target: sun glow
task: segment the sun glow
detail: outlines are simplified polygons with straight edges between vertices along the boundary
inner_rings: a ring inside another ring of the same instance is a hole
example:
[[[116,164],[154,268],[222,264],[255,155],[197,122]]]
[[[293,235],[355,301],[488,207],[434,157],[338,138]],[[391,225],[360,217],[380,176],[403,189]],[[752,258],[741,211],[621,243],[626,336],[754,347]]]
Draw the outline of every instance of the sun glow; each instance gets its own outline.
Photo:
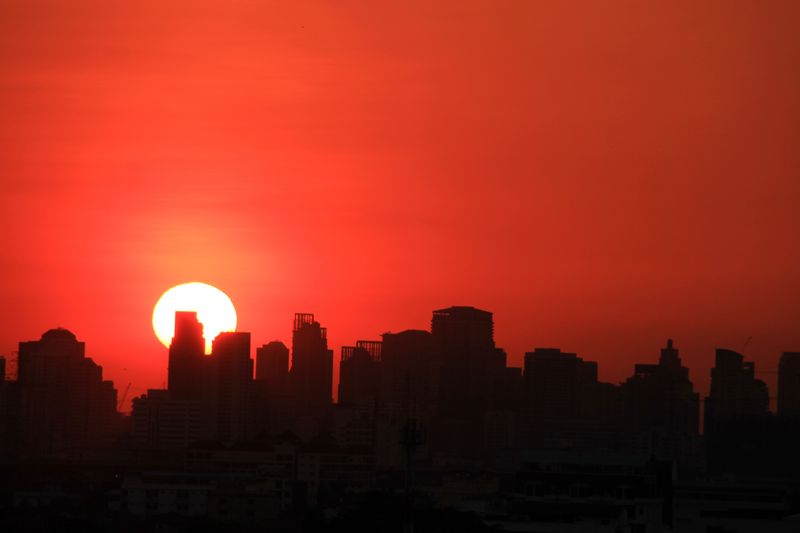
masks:
[[[152,319],[153,328],[157,337],[165,346],[169,346],[174,335],[174,320],[176,311],[197,311],[198,320],[204,325],[205,347],[206,353],[210,353],[212,340],[220,333],[224,331],[235,331],[237,318],[233,303],[225,293],[213,286],[198,282],[192,282],[175,286],[166,291],[160,298],[154,307]]]

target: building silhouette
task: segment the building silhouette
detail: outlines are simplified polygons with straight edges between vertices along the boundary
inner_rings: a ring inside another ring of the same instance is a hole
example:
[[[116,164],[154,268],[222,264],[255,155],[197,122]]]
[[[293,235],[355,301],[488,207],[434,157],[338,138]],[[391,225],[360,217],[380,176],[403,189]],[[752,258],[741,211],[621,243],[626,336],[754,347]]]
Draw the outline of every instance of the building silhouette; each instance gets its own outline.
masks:
[[[800,419],[800,352],[784,352],[780,358],[778,372],[778,391],[777,412],[778,416]]]
[[[168,350],[168,386],[134,398],[124,434],[117,423],[116,392],[73,334],[61,329],[47,331],[38,341],[20,343],[18,380],[0,380],[0,462],[9,474],[0,481],[0,492],[21,506],[75,510],[80,494],[68,493],[72,485],[121,521],[136,515],[148,525],[223,524],[230,527],[295,526],[311,517],[313,530],[330,525],[332,530],[397,529],[445,509],[448,517],[466,508],[472,525],[526,530],[575,528],[629,531],[710,530],[721,524],[759,531],[761,522],[799,513],[800,437],[796,390],[800,353],[784,352],[779,365],[779,417],[769,415],[767,387],[740,353],[718,349],[706,406],[706,433],[698,432],[699,399],[675,344],[668,339],[656,363],[637,363],[633,375],[619,385],[598,381],[598,363],[556,348],[537,348],[525,354],[523,368],[507,367],[505,352],[494,345],[492,313],[470,307],[434,310],[430,331],[407,330],[342,347],[338,401],[332,404],[332,354],[325,331],[311,314],[295,314],[291,351],[278,340],[257,348],[255,376],[250,332],[223,332],[213,340],[211,354],[204,355],[203,329],[193,312],[177,312],[175,336]],[[484,530],[466,523],[446,530]],[[26,488],[47,478],[37,491]],[[368,512],[377,519],[364,525]]]
[[[431,333],[423,330],[407,330],[396,333],[386,333],[382,335],[379,402],[375,423],[375,447],[376,461],[383,467],[401,468],[406,462],[406,453],[402,446],[401,436],[409,420],[414,420],[421,431],[427,431],[432,427],[438,406],[438,388],[440,376],[440,363]],[[418,450],[423,456],[430,449]]]
[[[169,347],[168,370],[168,389],[174,399],[189,400],[198,400],[205,392],[206,378],[205,343],[202,324],[198,321],[196,312],[190,311],[176,311],[175,316],[174,336]]]
[[[338,403],[362,406],[372,406],[378,399],[380,387],[381,367],[381,349],[382,343],[378,341],[357,341],[356,346],[342,346],[341,351],[338,393]]]
[[[206,440],[238,441],[248,439],[255,431],[256,392],[253,383],[253,364],[250,355],[250,333],[223,332],[212,341],[212,354],[204,354],[205,341],[202,327],[195,312],[177,311],[175,315],[175,333],[168,351],[168,388],[164,390],[152,389],[132,402],[132,434],[135,442],[144,447],[165,448],[178,447],[187,442]]]
[[[65,329],[57,328],[45,332],[38,341],[19,342],[18,378],[15,384],[13,401],[16,412],[12,414],[15,425],[18,449],[23,455],[41,457],[77,454],[89,448],[108,446],[117,435],[119,420],[116,410],[117,394],[112,382],[103,380],[102,368],[85,355],[85,343],[78,341],[73,333]]]
[[[290,384],[295,397],[301,402],[317,406],[326,406],[331,403],[332,379],[332,350],[328,349],[326,328],[322,328],[318,322],[314,320],[314,315],[306,313],[295,313],[292,343],[292,355],[290,375]]]
[[[259,434],[279,434],[290,429],[294,413],[292,400],[289,387],[289,350],[283,342],[273,341],[258,348],[256,352],[256,425]]]
[[[493,313],[466,306],[457,306],[434,311],[431,323],[431,333],[439,365],[437,420],[431,429],[432,446],[445,454],[474,458],[487,451],[484,437],[487,411],[491,406],[491,395],[495,382],[502,378],[506,360],[505,352],[494,345]]]
[[[524,359],[524,371],[523,375],[525,386],[527,407],[537,418],[571,419],[588,417],[595,406],[594,395],[597,382],[597,363],[585,361],[574,354],[562,352],[558,349],[546,348],[537,348],[532,352],[526,352]]]
[[[434,311],[431,323],[431,333],[441,361],[440,399],[442,409],[446,412],[463,412],[483,406],[486,401],[485,392],[491,388],[491,383],[500,376],[505,365],[505,352],[495,346],[493,332],[493,315],[489,312],[466,306],[456,306]]]
[[[769,396],[766,384],[755,376],[755,364],[745,360],[743,355],[730,350],[718,349],[716,353],[716,363],[711,372],[712,378],[709,395],[705,403],[705,442],[707,450],[707,468],[710,473],[747,478],[787,478],[800,479],[800,456],[796,453],[800,442],[800,432],[794,420],[788,417],[773,417],[769,411]]]
[[[697,452],[697,438],[699,431],[699,395],[694,390],[693,385],[689,378],[689,369],[682,365],[678,350],[674,346],[672,339],[668,339],[666,345],[662,350],[657,364],[635,364],[634,373],[621,387],[624,405],[623,418],[626,424],[635,434],[639,451],[659,457],[686,460]]]
[[[510,442],[511,447],[533,448],[614,449],[614,436],[618,431],[618,390],[615,386],[597,381],[597,363],[584,360],[573,353],[569,353],[553,348],[537,348],[525,354],[519,397],[521,405],[513,430],[517,437]],[[509,374],[509,380],[503,388],[512,390],[513,378]]]
[[[204,438],[204,415],[201,402],[174,398],[168,389],[149,389],[146,393],[132,400],[131,429],[131,438],[136,445],[152,450],[184,449]]]
[[[264,383],[269,390],[273,391],[285,391],[288,385],[289,373],[289,350],[281,341],[273,341],[258,348],[256,352],[256,380]]]
[[[18,391],[18,383],[6,380],[4,375],[4,379],[0,381],[0,457],[14,457],[18,453],[19,439],[19,417],[20,411],[18,401],[19,396]],[[2,361],[1,365],[5,371],[6,358],[0,358]]]
[[[744,356],[734,351],[726,349],[716,349],[715,364],[711,371],[710,393],[705,401],[705,410],[704,417],[706,434],[714,431],[714,424],[730,419],[763,416],[769,414],[769,396],[766,384],[755,377],[755,362],[744,361]]]
[[[327,423],[332,403],[333,361],[333,351],[328,348],[327,339],[327,330],[316,321],[313,314],[305,313],[295,313],[292,341],[291,366],[289,377],[290,394],[298,423],[295,428],[297,433],[307,435],[316,432]]]
[[[216,408],[217,414],[216,439],[225,442],[232,441],[236,442],[245,441],[253,437],[255,433],[256,411],[256,392],[253,377],[253,362],[250,356],[251,334],[247,332],[222,332],[213,340],[211,357],[216,375]]]

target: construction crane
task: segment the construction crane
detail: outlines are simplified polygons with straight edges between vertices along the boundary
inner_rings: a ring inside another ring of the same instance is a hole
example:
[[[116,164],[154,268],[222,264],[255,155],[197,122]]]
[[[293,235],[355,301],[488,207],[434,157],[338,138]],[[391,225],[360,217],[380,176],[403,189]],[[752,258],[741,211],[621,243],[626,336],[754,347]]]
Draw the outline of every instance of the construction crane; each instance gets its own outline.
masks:
[[[117,411],[120,411],[122,407],[123,406],[128,394],[131,387],[131,382],[129,382],[126,387],[123,393],[118,402],[117,409]]]
[[[742,353],[746,349],[752,340],[753,338],[752,336],[748,336],[742,347]]]

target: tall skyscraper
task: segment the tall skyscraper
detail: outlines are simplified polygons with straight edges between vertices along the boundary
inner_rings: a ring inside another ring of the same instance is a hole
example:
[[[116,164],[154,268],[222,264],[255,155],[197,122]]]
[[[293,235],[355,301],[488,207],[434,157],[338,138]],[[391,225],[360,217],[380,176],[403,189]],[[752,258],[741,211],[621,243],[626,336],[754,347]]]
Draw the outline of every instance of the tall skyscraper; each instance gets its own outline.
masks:
[[[408,429],[413,426],[423,434],[428,434],[433,426],[438,406],[438,390],[440,374],[440,360],[430,332],[421,330],[408,330],[397,333],[386,333],[382,335],[381,351],[380,410],[375,420],[376,428],[375,454],[377,462],[387,468],[398,468],[406,464],[408,451],[402,445],[409,439]],[[416,453],[419,458],[429,453],[429,449],[417,449]]]
[[[505,352],[495,347],[493,335],[493,318],[492,313],[471,307],[457,306],[434,311],[431,326],[431,333],[441,361],[440,398],[442,409],[446,412],[475,412],[486,405],[493,382],[501,377],[505,364]]]
[[[471,307],[458,306],[434,311],[431,326],[436,355],[440,362],[438,414],[437,422],[431,428],[432,446],[445,452],[466,457],[476,457],[486,450],[485,434],[486,414],[491,405],[495,383],[504,377],[506,353],[496,347],[494,342],[492,313]]]
[[[784,352],[780,359],[778,371],[778,400],[777,411],[779,416],[800,419],[800,352]]]
[[[635,364],[634,374],[621,385],[622,407],[619,418],[633,437],[632,445],[640,453],[667,459],[678,460],[681,465],[695,465],[699,459],[699,420],[700,400],[689,378],[689,369],[683,366],[674,342],[670,338],[662,350],[657,364]]]
[[[258,431],[273,434],[279,434],[291,428],[291,422],[294,413],[293,404],[293,399],[290,394],[289,381],[289,350],[282,342],[274,341],[257,348],[256,361],[256,414]]]
[[[379,394],[381,363],[381,341],[358,341],[356,346],[343,346],[341,353],[338,402],[341,404],[360,405],[374,404]]]
[[[463,353],[473,352],[477,353],[494,350],[493,325],[493,314],[470,306],[454,306],[449,308],[432,311],[431,332],[438,344],[447,351],[453,351]]]
[[[332,397],[333,365],[333,352],[327,346],[327,331],[315,320],[313,314],[295,313],[292,344],[292,358],[290,374],[290,387],[294,400],[299,408],[307,407],[313,411],[325,410],[331,405]]]
[[[168,375],[168,389],[173,399],[184,400],[198,399],[203,395],[206,378],[205,374],[206,358],[204,354],[205,342],[203,335],[203,326],[197,319],[197,313],[188,311],[176,311],[175,316],[175,333],[169,348]]]
[[[285,392],[288,383],[289,369],[289,349],[281,342],[277,341],[273,341],[258,348],[256,358],[256,380],[265,383],[269,391],[282,393]]]
[[[693,389],[693,385],[689,378],[689,369],[683,365],[671,338],[661,352],[658,364],[635,364],[634,373],[622,386],[625,405],[625,420],[628,425],[641,428],[657,428],[665,434],[680,435],[697,435],[699,430],[699,396]]]
[[[423,411],[431,413],[436,404],[438,396],[439,362],[431,333],[427,331],[417,330],[408,330],[397,333],[387,333],[382,335],[381,401],[399,414],[414,413],[419,416]]]
[[[20,448],[25,453],[33,455],[67,454],[88,447],[101,447],[109,444],[117,429],[118,417],[116,410],[117,394],[112,382],[103,380],[101,367],[85,356],[85,343],[77,341],[74,334],[65,329],[58,328],[46,331],[38,341],[20,342],[19,347],[18,401],[19,413]]]
[[[770,468],[775,468],[771,460],[764,460],[774,454],[782,468],[791,468],[791,463],[797,464],[796,450],[786,453],[794,439],[791,432],[785,435],[769,414],[769,396],[766,384],[755,376],[755,363],[745,360],[743,355],[731,350],[716,349],[715,364],[711,371],[710,392],[705,401],[704,422],[704,433],[707,450],[707,466],[709,471],[715,473],[731,473],[747,476],[768,476]]]
[[[585,361],[574,354],[562,352],[558,349],[538,348],[525,354],[523,379],[525,384],[526,398],[530,411],[540,418],[569,419],[589,416],[595,404],[593,396],[597,383],[597,363]]]
[[[250,356],[250,332],[222,332],[213,341],[211,355],[216,373],[217,423],[217,438],[223,442],[247,440],[253,436],[255,420],[255,392],[253,380],[253,362]]]
[[[713,429],[715,423],[731,419],[766,415],[769,411],[769,399],[767,386],[763,381],[755,378],[755,363],[745,361],[744,356],[731,350],[717,348],[714,367],[711,371],[710,393],[705,402],[705,427],[707,432]]]

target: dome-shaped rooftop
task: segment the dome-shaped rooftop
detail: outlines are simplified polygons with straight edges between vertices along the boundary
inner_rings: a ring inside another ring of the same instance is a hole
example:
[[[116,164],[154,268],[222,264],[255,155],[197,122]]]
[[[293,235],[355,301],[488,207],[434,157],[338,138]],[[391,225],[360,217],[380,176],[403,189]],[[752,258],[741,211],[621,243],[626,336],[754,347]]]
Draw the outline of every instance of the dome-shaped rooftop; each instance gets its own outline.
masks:
[[[54,328],[47,331],[42,335],[41,340],[51,342],[77,342],[76,336],[70,331],[64,328],[58,327],[59,328]]]

